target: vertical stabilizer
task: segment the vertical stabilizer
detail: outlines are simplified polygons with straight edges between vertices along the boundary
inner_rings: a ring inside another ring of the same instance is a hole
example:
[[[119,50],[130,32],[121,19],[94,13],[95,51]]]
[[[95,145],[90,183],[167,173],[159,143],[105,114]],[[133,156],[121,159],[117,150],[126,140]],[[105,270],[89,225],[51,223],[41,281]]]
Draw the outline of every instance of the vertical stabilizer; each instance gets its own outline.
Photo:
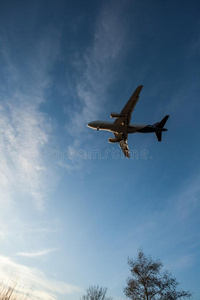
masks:
[[[169,117],[169,115],[166,115],[157,125],[158,128],[163,128]]]
[[[157,128],[158,128],[162,129],[165,125],[165,124],[167,121],[169,117],[169,115],[166,115],[161,121],[155,124]],[[162,131],[158,131],[160,132],[155,132],[157,138],[160,143],[162,139]],[[166,130],[168,129],[163,129],[163,131]]]

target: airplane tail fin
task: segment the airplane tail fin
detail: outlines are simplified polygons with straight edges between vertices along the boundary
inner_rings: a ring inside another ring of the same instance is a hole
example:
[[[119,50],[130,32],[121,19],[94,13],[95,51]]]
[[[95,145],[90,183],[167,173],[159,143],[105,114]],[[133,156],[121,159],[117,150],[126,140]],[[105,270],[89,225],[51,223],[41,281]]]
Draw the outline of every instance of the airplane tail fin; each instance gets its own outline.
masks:
[[[160,122],[156,124],[156,127],[161,128],[163,128],[169,117],[169,115],[166,115]],[[162,131],[158,132],[155,132],[157,138],[160,143],[162,139]]]
[[[169,115],[166,115],[157,125],[158,128],[163,128],[169,117]]]

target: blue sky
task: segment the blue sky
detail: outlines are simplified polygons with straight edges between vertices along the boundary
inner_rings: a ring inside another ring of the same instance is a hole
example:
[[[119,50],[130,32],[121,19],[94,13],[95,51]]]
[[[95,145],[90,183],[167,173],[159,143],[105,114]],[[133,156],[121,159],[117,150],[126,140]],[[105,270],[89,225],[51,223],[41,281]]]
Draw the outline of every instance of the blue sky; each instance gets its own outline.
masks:
[[[6,281],[12,276],[25,284],[24,290],[33,289],[33,299],[79,299],[89,285],[93,284],[108,287],[108,294],[116,300],[125,299],[123,292],[129,272],[127,257],[136,257],[139,247],[156,259],[160,258],[166,267],[182,284],[182,288],[193,292],[193,300],[199,299],[200,255],[200,225],[199,220],[200,206],[199,202],[200,194],[199,120],[200,108],[199,102],[200,6],[199,1],[134,1],[130,0],[96,1],[14,1],[0,1],[0,164],[0,279]],[[120,111],[136,87],[141,84],[145,85],[132,117],[132,122],[152,124],[162,119],[164,115],[169,114],[168,132],[164,133],[162,143],[158,143],[154,134],[145,135],[130,135],[128,143],[135,156],[129,160],[123,157],[117,145],[107,144],[110,133],[93,131],[85,125],[95,119],[109,120],[110,111]]]

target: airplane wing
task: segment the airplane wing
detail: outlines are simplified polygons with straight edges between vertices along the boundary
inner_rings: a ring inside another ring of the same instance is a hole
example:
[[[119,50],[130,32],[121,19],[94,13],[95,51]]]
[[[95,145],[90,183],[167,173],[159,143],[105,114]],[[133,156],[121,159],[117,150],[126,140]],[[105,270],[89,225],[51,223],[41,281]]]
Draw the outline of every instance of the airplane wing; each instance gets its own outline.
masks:
[[[139,85],[141,86],[138,86],[130,98],[127,103],[122,110],[120,114],[124,117],[120,117],[115,120],[114,124],[123,125],[129,125],[130,123],[131,115],[139,98],[139,95],[143,87],[143,85]]]
[[[119,142],[119,146],[120,146],[125,156],[125,157],[130,158],[130,154],[129,156],[130,153],[129,148],[127,142],[128,134],[114,133],[114,134],[117,139],[122,139]]]

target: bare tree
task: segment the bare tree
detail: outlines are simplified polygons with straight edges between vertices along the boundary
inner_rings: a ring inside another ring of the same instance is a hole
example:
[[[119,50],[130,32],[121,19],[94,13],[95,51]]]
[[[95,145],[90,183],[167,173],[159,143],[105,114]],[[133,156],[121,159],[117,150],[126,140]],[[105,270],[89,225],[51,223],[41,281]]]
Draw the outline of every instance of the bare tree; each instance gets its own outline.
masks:
[[[145,255],[141,249],[136,260],[128,259],[128,262],[132,275],[133,276],[127,279],[127,286],[124,290],[125,295],[133,300],[169,300],[186,299],[190,299],[191,293],[187,291],[179,290],[178,288],[179,284],[176,279],[172,277],[170,273],[166,271],[165,272],[161,272],[163,265],[160,261],[153,261],[151,257]]]
[[[112,298],[106,296],[107,290],[107,288],[99,287],[98,285],[96,286],[90,286],[86,291],[86,295],[83,295],[81,298],[81,300],[112,300]]]

